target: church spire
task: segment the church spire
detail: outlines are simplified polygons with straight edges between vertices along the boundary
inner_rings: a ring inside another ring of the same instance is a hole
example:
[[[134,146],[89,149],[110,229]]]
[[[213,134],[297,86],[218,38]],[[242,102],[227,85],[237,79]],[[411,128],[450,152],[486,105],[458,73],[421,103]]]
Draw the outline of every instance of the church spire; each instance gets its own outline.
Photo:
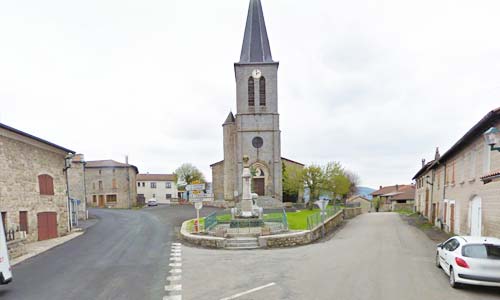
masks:
[[[265,24],[261,2],[260,0],[250,0],[250,2],[243,43],[240,59],[240,63],[273,63],[269,41]]]

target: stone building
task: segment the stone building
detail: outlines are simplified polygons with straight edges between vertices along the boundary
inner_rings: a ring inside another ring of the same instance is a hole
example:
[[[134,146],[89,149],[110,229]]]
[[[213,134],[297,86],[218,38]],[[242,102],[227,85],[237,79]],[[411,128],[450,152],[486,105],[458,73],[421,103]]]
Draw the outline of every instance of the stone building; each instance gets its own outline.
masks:
[[[437,151],[434,160],[428,163],[423,163],[421,168],[413,178],[416,182],[417,190],[417,199],[416,208],[432,223],[450,233],[463,235],[486,236],[493,236],[500,237],[500,181],[498,180],[500,172],[500,152],[492,149],[486,142],[483,135],[489,129],[493,127],[500,129],[500,107],[490,112],[475,125],[446,152],[441,157]]]
[[[26,232],[26,237],[28,241],[44,240],[64,235],[69,232],[68,209],[65,169],[65,158],[70,153],[74,155],[74,151],[65,148],[29,134],[0,123],[0,210],[6,230],[13,230]]]
[[[96,207],[119,208],[131,208],[137,204],[137,198],[136,177],[138,173],[137,167],[126,163],[122,163],[112,160],[100,160],[96,161],[87,161],[85,167],[85,178],[87,194],[87,202],[89,206]]]
[[[150,199],[155,199],[158,203],[167,204],[173,201],[178,202],[178,191],[176,182],[176,178],[175,174],[138,174],[136,179],[137,183],[137,193],[139,197],[143,197],[146,201]]]
[[[409,184],[397,184],[390,186],[382,186],[377,190],[371,193],[374,198],[379,196],[382,201],[380,206],[379,211],[390,211],[402,209],[414,209],[415,191],[415,185]]]
[[[216,200],[224,199],[231,201],[238,200],[242,193],[242,186],[243,156],[248,156],[254,175],[252,181],[253,191],[262,198],[282,200],[282,169],[281,146],[281,132],[279,126],[278,101],[278,69],[279,63],[273,60],[261,5],[260,0],[250,0],[248,14],[241,53],[240,61],[234,64],[236,84],[236,100],[237,108],[236,115],[230,112],[223,125],[224,160],[212,165],[213,191]]]

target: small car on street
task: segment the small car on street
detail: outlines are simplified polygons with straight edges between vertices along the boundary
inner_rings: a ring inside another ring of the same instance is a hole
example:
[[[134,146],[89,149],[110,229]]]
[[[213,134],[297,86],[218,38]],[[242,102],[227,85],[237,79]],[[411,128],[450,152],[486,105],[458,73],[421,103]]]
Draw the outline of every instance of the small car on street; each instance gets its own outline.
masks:
[[[154,206],[158,206],[158,203],[156,199],[149,199],[147,202],[147,204],[149,207]]]
[[[438,268],[442,268],[445,273],[449,276],[449,282],[451,287],[456,288],[463,284],[490,286],[500,287],[500,239],[491,237],[456,236],[449,239],[445,242],[437,245],[435,263]]]

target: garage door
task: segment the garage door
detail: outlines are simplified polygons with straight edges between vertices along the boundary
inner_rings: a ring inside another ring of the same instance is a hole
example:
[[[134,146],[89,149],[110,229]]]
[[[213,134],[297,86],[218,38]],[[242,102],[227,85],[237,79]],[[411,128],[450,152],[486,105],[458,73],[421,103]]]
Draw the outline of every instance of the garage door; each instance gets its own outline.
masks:
[[[57,213],[55,212],[42,212],[37,214],[38,224],[38,240],[40,241],[54,238],[58,237],[57,230]]]

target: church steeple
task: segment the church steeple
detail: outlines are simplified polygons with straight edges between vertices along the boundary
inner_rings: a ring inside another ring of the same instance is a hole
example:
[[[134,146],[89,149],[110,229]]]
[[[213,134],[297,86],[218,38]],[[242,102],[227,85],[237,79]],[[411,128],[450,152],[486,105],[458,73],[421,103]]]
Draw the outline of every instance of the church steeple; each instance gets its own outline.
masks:
[[[273,63],[270,46],[265,23],[263,13],[261,2],[260,0],[250,0],[245,32],[241,54],[239,63]]]

